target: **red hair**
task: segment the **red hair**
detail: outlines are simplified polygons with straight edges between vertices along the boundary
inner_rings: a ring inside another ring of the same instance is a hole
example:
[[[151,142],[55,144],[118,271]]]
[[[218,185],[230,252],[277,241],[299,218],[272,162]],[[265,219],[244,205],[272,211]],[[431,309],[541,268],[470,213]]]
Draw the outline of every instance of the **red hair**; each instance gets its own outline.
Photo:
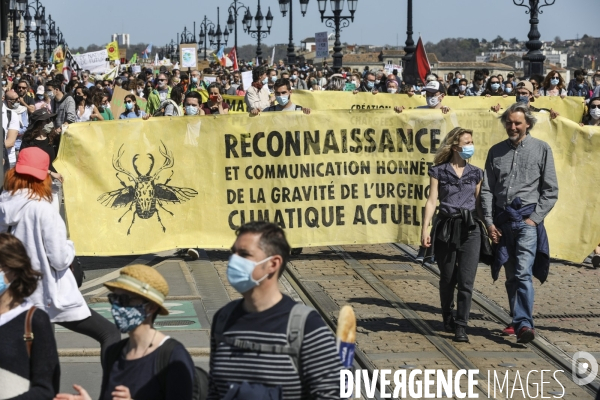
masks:
[[[14,167],[5,174],[4,190],[9,191],[13,196],[19,189],[25,189],[30,192],[28,198],[33,199],[46,200],[52,203],[52,179],[49,174],[43,181],[33,177],[33,176],[17,173]]]

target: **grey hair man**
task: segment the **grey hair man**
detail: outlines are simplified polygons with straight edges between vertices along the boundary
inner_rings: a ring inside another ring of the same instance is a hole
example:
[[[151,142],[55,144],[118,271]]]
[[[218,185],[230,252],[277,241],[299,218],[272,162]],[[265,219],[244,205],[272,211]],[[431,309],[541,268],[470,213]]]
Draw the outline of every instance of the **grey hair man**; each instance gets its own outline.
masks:
[[[527,103],[515,103],[504,112],[501,118],[509,139],[496,144],[489,150],[485,166],[484,180],[481,190],[481,198],[485,221],[490,238],[497,244],[494,262],[492,266],[492,275],[495,281],[503,264],[505,268],[506,279],[505,283],[513,322],[502,332],[506,335],[517,335],[517,343],[528,343],[535,338],[533,319],[534,290],[532,280],[532,274],[543,282],[547,277],[549,265],[549,255],[548,240],[543,222],[545,218],[554,206],[558,198],[558,185],[552,151],[547,143],[532,137],[530,133],[537,121]]]

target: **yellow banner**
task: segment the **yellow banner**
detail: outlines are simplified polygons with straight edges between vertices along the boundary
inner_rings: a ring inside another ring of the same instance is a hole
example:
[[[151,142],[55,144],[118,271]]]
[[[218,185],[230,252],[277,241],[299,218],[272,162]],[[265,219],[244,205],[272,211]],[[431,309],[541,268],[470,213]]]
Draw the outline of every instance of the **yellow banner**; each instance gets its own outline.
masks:
[[[397,94],[379,93],[374,95],[370,93],[360,93],[354,94],[350,92],[320,91],[315,92],[299,90],[293,92],[291,98],[294,103],[314,110],[333,110],[337,109],[348,110],[365,110],[370,111],[384,109],[392,109],[396,106],[404,106],[407,110],[422,106],[426,106],[425,96],[415,95],[410,97],[404,94]],[[559,97],[539,97],[531,104],[537,108],[552,109],[564,117],[578,123],[581,121],[584,111],[584,97],[567,97],[563,99]],[[472,109],[483,109],[488,110],[499,103],[504,110],[515,102],[515,97],[480,97],[470,96],[461,98],[454,96],[445,96],[442,103],[453,110]]]
[[[489,146],[506,139],[506,134],[495,114],[481,110],[463,110],[444,115],[437,111],[412,110],[397,114],[388,110],[369,112],[338,111],[303,113],[267,113],[254,117],[243,115],[165,118],[73,124],[62,138],[56,168],[64,177],[65,201],[71,239],[75,241],[77,253],[83,255],[139,254],[186,247],[228,248],[234,240],[234,230],[248,220],[267,219],[283,226],[294,247],[326,245],[381,243],[392,242],[419,243],[423,208],[429,191],[428,169],[444,135],[456,126],[474,129],[475,153],[473,163],[482,168]],[[533,135],[549,143],[554,151],[560,190],[558,203],[546,220],[553,257],[581,262],[600,240],[600,191],[596,189],[600,174],[600,128],[584,127],[562,118],[551,121],[548,115],[541,114]]]

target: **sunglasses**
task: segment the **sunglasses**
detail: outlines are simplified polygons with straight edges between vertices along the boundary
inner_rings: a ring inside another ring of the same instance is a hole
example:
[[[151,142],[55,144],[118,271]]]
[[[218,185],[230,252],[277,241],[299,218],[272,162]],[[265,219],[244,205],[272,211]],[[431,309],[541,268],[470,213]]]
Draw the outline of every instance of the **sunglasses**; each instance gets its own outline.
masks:
[[[588,107],[591,109],[600,109],[600,104],[596,104],[594,105],[595,104],[591,105]]]
[[[129,100],[130,101],[125,101],[126,104],[132,104],[133,102]]]
[[[23,86],[18,86],[18,89],[21,90],[25,90],[28,88]]]
[[[156,81],[162,82],[167,81],[167,79],[159,79]]]
[[[111,305],[115,305],[123,307],[129,307],[131,304],[132,300],[138,300],[138,298],[133,298],[130,296],[126,294],[119,294],[112,293],[108,294],[108,301],[109,301]],[[145,302],[141,304],[143,305],[147,304]]]

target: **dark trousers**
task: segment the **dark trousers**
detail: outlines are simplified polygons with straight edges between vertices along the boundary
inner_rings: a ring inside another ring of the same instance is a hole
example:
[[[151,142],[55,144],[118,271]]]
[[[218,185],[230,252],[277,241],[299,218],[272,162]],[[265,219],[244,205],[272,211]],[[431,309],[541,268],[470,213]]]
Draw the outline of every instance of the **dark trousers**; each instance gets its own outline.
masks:
[[[121,340],[121,334],[114,324],[90,308],[91,316],[85,319],[78,321],[58,322],[57,324],[74,332],[88,336],[99,342],[101,346],[101,353],[103,358],[106,350],[110,345]]]
[[[456,286],[458,290],[457,295],[457,311],[455,323],[467,327],[471,304],[473,287],[480,255],[481,235],[478,223],[475,229],[470,231],[463,231],[461,237],[459,248],[453,249],[451,244],[436,239],[435,246],[435,256],[440,272],[439,289],[442,313],[451,313],[454,305],[454,291]]]

